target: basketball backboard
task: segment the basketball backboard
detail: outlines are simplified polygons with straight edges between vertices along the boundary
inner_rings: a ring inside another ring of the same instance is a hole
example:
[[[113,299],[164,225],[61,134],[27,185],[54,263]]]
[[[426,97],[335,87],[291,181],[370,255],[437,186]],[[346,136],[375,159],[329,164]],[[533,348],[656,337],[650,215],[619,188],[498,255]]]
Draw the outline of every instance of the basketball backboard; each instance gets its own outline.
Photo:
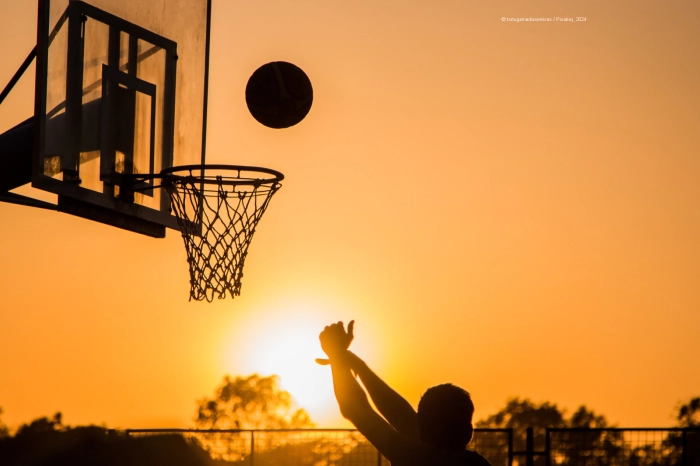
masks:
[[[32,186],[58,195],[58,210],[156,237],[164,237],[166,227],[179,229],[176,218],[171,214],[168,195],[159,189],[149,189],[154,180],[143,182],[135,196],[120,196],[120,184],[127,174],[153,175],[173,166],[205,163],[207,89],[211,0],[39,0],[34,155],[32,167]]]

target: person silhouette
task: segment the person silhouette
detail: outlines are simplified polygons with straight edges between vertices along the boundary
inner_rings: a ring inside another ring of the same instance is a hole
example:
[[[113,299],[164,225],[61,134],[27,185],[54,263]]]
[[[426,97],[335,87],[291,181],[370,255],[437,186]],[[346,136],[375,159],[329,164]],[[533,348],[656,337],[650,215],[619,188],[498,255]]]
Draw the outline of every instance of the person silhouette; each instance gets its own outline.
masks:
[[[474,430],[472,424],[474,405],[468,392],[451,384],[438,385],[427,390],[420,400],[417,411],[401,396],[376,375],[363,360],[348,349],[354,337],[354,321],[350,321],[346,332],[342,321],[325,327],[319,336],[321,347],[329,359],[316,359],[317,363],[331,366],[335,395],[342,415],[353,423],[374,447],[395,466],[491,466],[479,453],[465,449],[472,438]],[[358,375],[367,391],[367,394],[354,377]],[[372,408],[367,397],[368,393],[379,413]]]

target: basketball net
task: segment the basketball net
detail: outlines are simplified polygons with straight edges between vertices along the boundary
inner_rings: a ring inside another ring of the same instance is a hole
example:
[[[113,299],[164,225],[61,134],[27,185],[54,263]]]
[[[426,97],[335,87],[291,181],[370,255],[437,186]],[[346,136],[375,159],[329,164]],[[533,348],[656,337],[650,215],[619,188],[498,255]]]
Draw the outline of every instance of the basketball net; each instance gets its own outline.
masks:
[[[231,168],[227,176],[214,176],[194,175],[191,170],[188,175],[168,176],[163,179],[163,186],[170,195],[172,211],[177,217],[186,249],[190,275],[190,300],[206,300],[210,302],[215,298],[224,299],[228,291],[232,297],[240,295],[243,268],[249,246],[257,225],[275,192],[280,188],[279,178],[259,179],[241,176],[241,168],[247,167]],[[201,222],[201,233],[198,227]]]

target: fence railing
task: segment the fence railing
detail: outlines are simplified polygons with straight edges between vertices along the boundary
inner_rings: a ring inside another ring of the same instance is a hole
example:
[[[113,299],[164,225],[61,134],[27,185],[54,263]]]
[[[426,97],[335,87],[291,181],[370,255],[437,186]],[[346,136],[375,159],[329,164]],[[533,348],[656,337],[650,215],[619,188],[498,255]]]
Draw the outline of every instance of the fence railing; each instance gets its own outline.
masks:
[[[295,466],[388,466],[389,462],[356,430],[346,429],[294,429],[272,430],[208,430],[186,429],[130,429],[125,432],[130,436],[180,435],[193,444],[206,450],[213,459],[227,462],[237,466],[270,466],[274,465]],[[476,429],[470,448],[478,452],[488,459],[493,466],[510,466],[512,462],[512,429]]]
[[[569,429],[554,428],[537,430],[530,428],[524,431],[509,429],[477,429],[469,448],[481,454],[494,466],[700,466],[700,429],[645,428]],[[389,462],[356,430],[346,429],[229,430],[163,429],[131,429],[126,431],[127,436],[138,437],[160,435],[180,435],[191,444],[206,451],[219,465],[250,466],[388,466]]]
[[[643,466],[700,466],[700,429],[607,428],[603,429],[548,429],[546,433],[546,466],[568,465],[573,466],[613,466],[620,465]]]

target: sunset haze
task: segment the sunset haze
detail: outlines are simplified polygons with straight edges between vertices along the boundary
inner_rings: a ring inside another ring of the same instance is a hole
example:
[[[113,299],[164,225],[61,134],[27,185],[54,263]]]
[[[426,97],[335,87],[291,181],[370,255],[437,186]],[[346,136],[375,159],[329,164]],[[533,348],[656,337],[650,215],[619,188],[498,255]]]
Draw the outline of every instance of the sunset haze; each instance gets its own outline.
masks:
[[[695,0],[467,0],[358,2],[213,0],[206,162],[270,167],[286,177],[259,225],[248,254],[240,297],[206,303],[188,302],[189,274],[181,235],[169,229],[165,239],[154,239],[61,213],[0,203],[0,404],[3,422],[12,427],[61,410],[66,424],[105,424],[111,428],[192,427],[197,399],[211,395],[225,374],[280,374],[282,383],[321,427],[346,427],[333,397],[330,370],[313,362],[323,355],[317,337],[325,324],[356,320],[354,351],[415,406],[426,387],[450,381],[472,392],[478,420],[496,412],[513,395],[556,403],[570,412],[583,403],[619,426],[671,426],[676,403],[700,394],[700,46],[700,3]],[[264,127],[248,113],[244,92],[249,76],[262,64],[280,60],[296,64],[310,77],[314,91],[313,108],[300,124],[280,131]],[[0,2],[0,87],[8,82],[36,43],[36,1]],[[0,107],[0,133],[34,114],[34,65]],[[580,22],[504,22],[502,18],[586,17]]]

